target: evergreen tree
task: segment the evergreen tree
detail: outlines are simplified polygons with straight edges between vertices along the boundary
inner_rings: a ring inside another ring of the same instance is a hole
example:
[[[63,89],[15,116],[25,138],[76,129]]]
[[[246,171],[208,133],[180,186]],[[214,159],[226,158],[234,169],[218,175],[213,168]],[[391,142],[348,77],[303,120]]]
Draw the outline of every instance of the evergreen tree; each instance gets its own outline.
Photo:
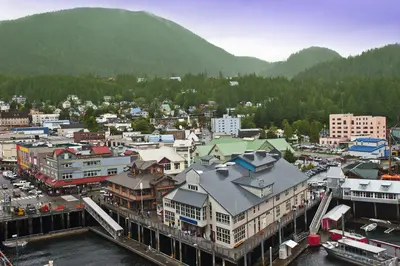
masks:
[[[294,156],[293,152],[292,152],[288,149],[287,148],[284,154],[284,159],[290,163],[294,163],[296,161],[296,157]]]

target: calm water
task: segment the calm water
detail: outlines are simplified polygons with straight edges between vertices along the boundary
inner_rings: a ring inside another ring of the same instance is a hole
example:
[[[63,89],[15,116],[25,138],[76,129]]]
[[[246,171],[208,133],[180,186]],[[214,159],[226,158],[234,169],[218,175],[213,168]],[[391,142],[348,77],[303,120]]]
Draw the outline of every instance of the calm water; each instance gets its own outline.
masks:
[[[18,264],[16,264],[16,253],[15,249],[9,250],[5,250],[5,253],[14,264],[20,266],[43,266],[50,260],[54,260],[54,266],[109,266],[154,266],[153,264],[144,260],[140,257],[136,256],[131,252],[90,232],[78,235],[59,238],[43,241],[28,243],[26,247],[19,249]]]
[[[296,259],[290,266],[345,266],[349,265],[348,263],[328,257],[326,251],[321,247],[317,247],[313,248],[309,248]],[[400,232],[395,231],[389,234],[385,234],[383,228],[378,228],[372,232],[367,232],[367,236],[364,231],[359,230],[360,225],[349,224],[345,230],[352,229],[361,235],[366,235],[369,240],[370,239],[375,239],[395,244],[400,246]],[[393,252],[388,250],[391,254]]]

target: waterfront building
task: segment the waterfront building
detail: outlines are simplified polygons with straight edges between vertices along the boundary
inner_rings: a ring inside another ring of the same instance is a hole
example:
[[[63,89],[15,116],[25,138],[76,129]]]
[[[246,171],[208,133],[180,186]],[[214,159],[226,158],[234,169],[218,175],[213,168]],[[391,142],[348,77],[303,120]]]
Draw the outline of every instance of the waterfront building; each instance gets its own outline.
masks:
[[[29,126],[29,117],[27,112],[11,111],[7,112],[0,112],[0,126],[11,127],[18,127]]]
[[[139,159],[145,161],[156,161],[158,164],[163,165],[165,174],[170,175],[174,175],[178,174],[185,169],[185,159],[181,156],[171,147],[165,147],[165,146],[158,149],[154,149],[138,150]]]
[[[224,114],[222,118],[212,118],[211,121],[211,131],[214,133],[222,133],[227,134],[233,136],[238,136],[239,129],[241,128],[241,118],[239,117],[233,117],[227,114]]]
[[[42,160],[39,172],[36,176],[36,178],[42,180],[48,187],[48,191],[53,193],[60,188],[65,188],[82,187],[86,185],[96,185],[103,181],[110,176],[122,173],[131,162],[131,158],[128,156],[113,156],[108,147],[102,146],[95,146],[87,150],[80,151],[69,148],[57,148],[52,153],[45,156]]]
[[[296,167],[283,159],[279,153],[271,154],[265,151],[255,151],[239,155],[224,165],[213,165],[213,157],[203,161],[185,173],[185,179],[179,187],[163,197],[164,224],[177,226],[180,230],[189,231],[198,236],[203,237],[227,248],[232,248],[236,247],[285,215],[292,212],[294,208],[302,207],[305,200],[309,198],[307,182],[308,177]]]
[[[143,202],[143,210],[155,210],[158,204],[162,205],[162,196],[175,187],[177,183],[177,180],[170,176],[165,174],[165,169],[164,165],[160,164],[156,161],[147,161],[137,160],[132,163],[129,171],[123,172],[113,176],[107,179],[107,189],[112,195],[113,202],[117,202],[120,206],[137,211],[142,209],[141,203]]]
[[[44,114],[38,113],[36,114],[32,114],[32,124],[37,125],[38,125],[42,126],[44,122],[51,122],[58,121],[60,114]]]
[[[360,157],[364,158],[373,159],[385,157],[385,152],[387,147],[385,139],[373,138],[357,138],[353,143],[349,145],[348,151],[348,155],[356,157]]]
[[[361,136],[382,139],[386,139],[386,117],[378,116],[355,116],[352,114],[330,114],[329,119],[329,137],[324,138],[320,138],[320,144],[325,145],[336,145],[345,140],[349,140],[354,136]]]

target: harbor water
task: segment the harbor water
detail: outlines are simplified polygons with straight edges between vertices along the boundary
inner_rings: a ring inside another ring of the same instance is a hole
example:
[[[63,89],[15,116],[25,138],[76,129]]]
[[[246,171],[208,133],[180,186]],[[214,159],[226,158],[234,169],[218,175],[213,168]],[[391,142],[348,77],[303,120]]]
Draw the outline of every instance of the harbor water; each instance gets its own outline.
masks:
[[[54,266],[72,266],[70,265],[89,266],[152,266],[154,265],[131,252],[90,232],[82,234],[57,238],[47,240],[28,243],[25,247],[19,248],[17,257],[16,249],[6,249],[5,253],[14,264],[20,266],[43,266],[50,260],[54,260]],[[339,260],[328,257],[326,252],[321,246],[308,249],[299,256],[290,266],[344,266],[348,264]],[[383,228],[378,228],[376,231],[366,233],[369,239],[375,239],[400,245],[400,232],[395,231],[389,234],[385,234]],[[351,225],[346,228],[355,230],[358,233],[365,235],[365,232],[359,230],[360,225]]]

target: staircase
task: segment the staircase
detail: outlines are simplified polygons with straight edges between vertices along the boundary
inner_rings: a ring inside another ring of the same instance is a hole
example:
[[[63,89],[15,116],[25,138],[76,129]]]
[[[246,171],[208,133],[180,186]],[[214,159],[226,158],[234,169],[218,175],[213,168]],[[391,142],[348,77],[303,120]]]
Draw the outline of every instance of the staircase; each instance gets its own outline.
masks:
[[[321,224],[322,217],[324,216],[327,210],[332,199],[333,195],[331,191],[330,191],[326,193],[321,201],[319,206],[314,216],[310,225],[310,234],[317,234],[320,228]]]

